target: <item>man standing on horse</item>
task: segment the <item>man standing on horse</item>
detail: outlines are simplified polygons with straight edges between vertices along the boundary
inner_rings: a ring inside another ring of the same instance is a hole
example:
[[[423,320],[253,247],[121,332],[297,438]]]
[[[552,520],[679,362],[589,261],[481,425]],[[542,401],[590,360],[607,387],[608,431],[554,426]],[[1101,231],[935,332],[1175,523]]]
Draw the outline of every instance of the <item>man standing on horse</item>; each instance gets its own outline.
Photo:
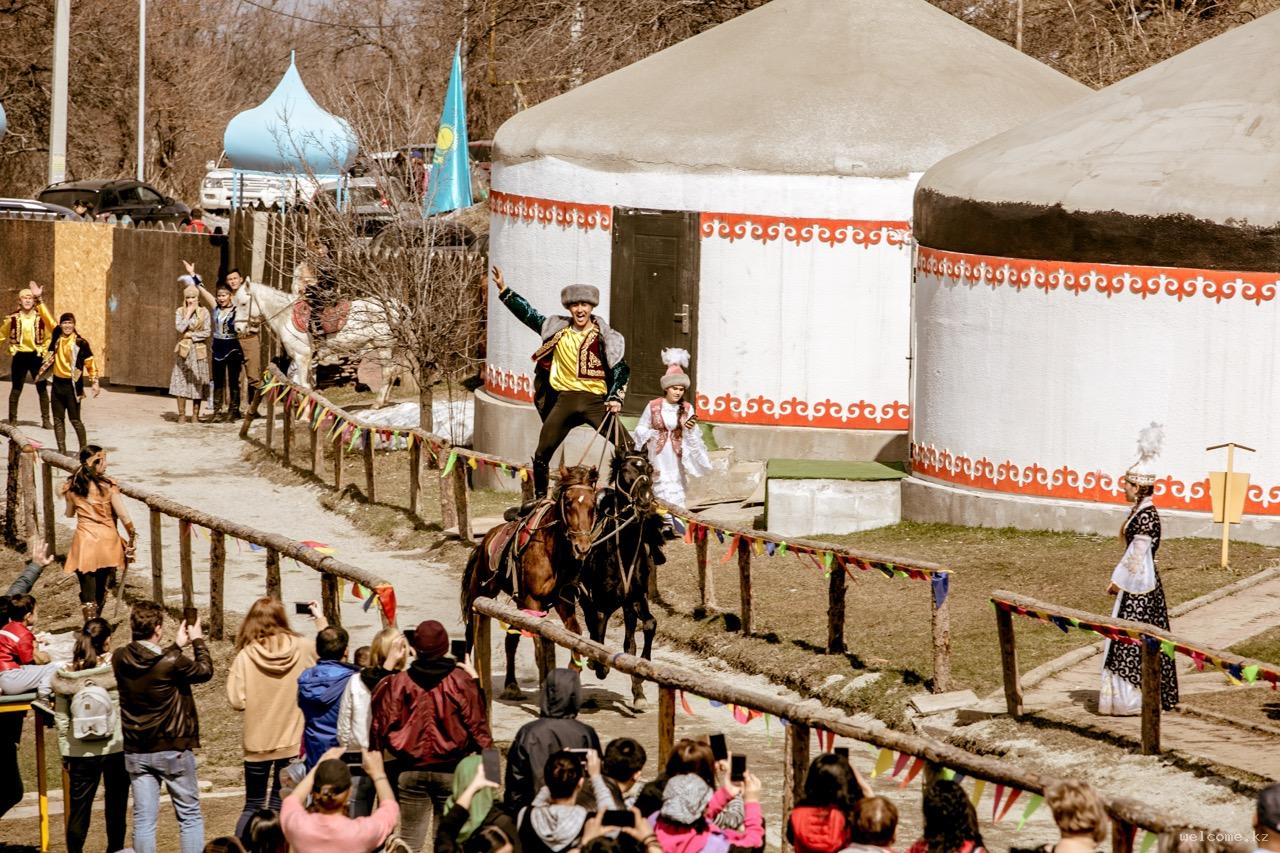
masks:
[[[594,314],[593,309],[599,305],[599,288],[586,284],[571,284],[562,289],[560,301],[569,314],[544,316],[505,284],[501,270],[495,266],[491,272],[502,303],[522,322],[541,336],[543,344],[535,351],[534,404],[543,423],[533,458],[533,478],[535,497],[542,498],[548,493],[550,459],[572,429],[582,423],[601,430],[607,418],[618,416],[631,372],[624,358],[625,342],[623,336]],[[625,431],[619,430],[621,441],[628,441]]]

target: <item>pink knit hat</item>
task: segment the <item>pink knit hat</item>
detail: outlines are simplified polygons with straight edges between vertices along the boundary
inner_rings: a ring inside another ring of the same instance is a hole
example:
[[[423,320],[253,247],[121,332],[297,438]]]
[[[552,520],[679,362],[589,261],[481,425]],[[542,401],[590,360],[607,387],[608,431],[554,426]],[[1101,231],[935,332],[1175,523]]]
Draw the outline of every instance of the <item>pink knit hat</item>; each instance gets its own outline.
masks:
[[[670,348],[661,350],[661,359],[669,366],[659,382],[663,391],[675,386],[681,386],[687,389],[691,386],[691,380],[684,370],[688,366],[690,355],[687,350],[680,348]]]

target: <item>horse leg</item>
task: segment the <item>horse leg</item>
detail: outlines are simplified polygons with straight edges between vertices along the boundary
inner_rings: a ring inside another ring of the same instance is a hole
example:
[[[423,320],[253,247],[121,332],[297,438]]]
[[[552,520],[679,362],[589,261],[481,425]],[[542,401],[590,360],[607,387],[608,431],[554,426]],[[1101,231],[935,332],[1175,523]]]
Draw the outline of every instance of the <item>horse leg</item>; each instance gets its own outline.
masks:
[[[623,650],[626,654],[634,656],[636,652],[636,638],[637,616],[636,608],[633,602],[626,602],[623,608],[623,619],[624,627]],[[633,710],[642,711],[648,706],[643,690],[643,680],[632,676]]]
[[[504,681],[504,687],[499,698],[506,700],[520,700],[524,698],[524,694],[518,684],[515,673],[516,652],[520,641],[520,635],[518,631],[514,633],[508,633],[505,639],[506,665],[506,671]]]
[[[652,660],[652,653],[653,643],[656,632],[656,620],[652,614],[647,598],[641,595],[635,603],[635,616],[639,621],[639,625],[643,633],[643,647],[641,653],[641,657],[646,660]],[[643,680],[633,676],[632,683],[633,695],[636,709],[642,708],[645,704],[643,692]]]

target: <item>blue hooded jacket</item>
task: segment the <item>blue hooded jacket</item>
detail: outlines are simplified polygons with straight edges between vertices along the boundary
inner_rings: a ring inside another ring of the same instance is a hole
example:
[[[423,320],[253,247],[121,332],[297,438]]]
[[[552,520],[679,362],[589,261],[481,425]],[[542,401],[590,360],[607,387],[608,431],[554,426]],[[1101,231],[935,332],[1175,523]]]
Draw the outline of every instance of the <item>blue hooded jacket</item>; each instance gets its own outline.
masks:
[[[348,680],[359,672],[356,667],[341,661],[321,660],[315,666],[303,671],[298,679],[298,704],[303,713],[305,721],[303,739],[306,766],[308,771],[315,765],[326,750],[339,744],[336,729],[341,700]]]

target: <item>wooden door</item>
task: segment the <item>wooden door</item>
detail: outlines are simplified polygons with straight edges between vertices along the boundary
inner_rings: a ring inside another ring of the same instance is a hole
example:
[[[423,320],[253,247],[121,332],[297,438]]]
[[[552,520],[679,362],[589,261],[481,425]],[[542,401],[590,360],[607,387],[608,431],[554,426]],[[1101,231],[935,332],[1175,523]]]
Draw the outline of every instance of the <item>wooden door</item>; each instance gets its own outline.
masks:
[[[660,351],[671,346],[687,349],[693,358],[688,373],[695,379],[699,261],[699,221],[697,212],[639,210],[614,207],[612,232],[613,238],[610,323],[626,337],[626,359],[632,371],[624,412],[638,414],[649,400],[661,394],[660,379],[666,368],[661,362]]]

